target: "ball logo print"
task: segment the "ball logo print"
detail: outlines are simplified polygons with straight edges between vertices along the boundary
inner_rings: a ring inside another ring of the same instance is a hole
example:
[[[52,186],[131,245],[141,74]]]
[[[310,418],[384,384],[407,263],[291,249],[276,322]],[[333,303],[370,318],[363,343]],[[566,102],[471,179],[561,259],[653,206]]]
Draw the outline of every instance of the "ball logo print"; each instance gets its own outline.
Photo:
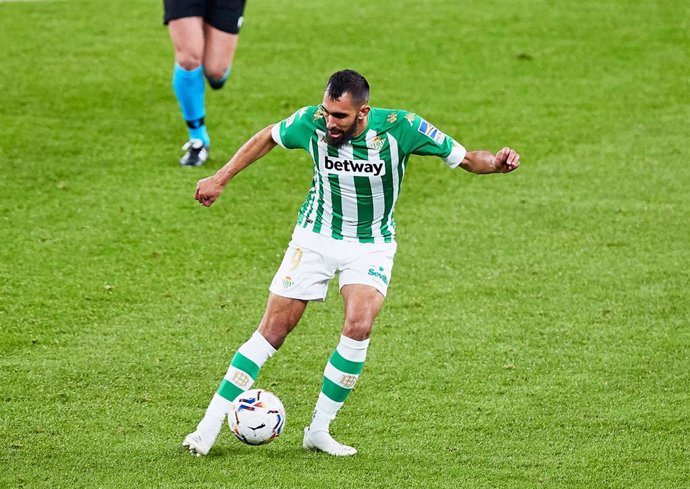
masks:
[[[228,417],[228,423],[232,431],[239,440],[249,445],[259,445],[271,442],[281,434],[284,428],[286,419],[285,411],[281,401],[274,393],[260,389],[253,389],[242,393],[233,401],[231,411]]]

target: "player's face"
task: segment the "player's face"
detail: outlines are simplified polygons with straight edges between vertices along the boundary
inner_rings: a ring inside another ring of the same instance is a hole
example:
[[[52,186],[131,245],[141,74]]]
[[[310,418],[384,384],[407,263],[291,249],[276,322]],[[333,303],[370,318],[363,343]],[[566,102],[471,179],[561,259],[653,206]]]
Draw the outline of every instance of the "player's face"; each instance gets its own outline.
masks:
[[[325,94],[322,102],[321,109],[323,110],[327,128],[326,138],[328,143],[333,146],[339,146],[360,133],[364,128],[366,124],[366,118],[369,111],[369,106],[365,104],[357,105],[354,103],[350,94],[346,92],[336,100],[331,99]]]

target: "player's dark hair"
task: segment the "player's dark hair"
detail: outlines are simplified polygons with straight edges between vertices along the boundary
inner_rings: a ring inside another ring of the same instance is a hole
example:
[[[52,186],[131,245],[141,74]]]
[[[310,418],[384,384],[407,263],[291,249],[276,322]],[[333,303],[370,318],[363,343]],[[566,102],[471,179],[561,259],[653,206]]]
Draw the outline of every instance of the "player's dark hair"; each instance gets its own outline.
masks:
[[[335,100],[339,99],[345,92],[349,93],[356,104],[363,104],[368,102],[369,98],[370,88],[366,79],[360,74],[353,70],[341,70],[331,75],[325,89],[327,95],[330,99]]]

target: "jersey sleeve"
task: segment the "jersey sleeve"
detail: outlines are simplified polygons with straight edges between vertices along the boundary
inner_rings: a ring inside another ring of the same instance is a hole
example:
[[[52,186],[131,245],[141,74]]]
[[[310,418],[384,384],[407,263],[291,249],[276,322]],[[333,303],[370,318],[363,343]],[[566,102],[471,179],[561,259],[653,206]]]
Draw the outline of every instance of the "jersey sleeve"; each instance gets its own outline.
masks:
[[[438,129],[433,125],[423,118],[415,114],[409,114],[405,118],[406,120],[400,124],[405,128],[403,135],[403,146],[408,154],[413,154],[427,156],[436,156],[442,158],[450,168],[456,168],[464,159],[466,152],[465,148],[459,143]]]
[[[307,150],[314,130],[314,126],[312,120],[316,107],[303,107],[287,118],[274,125],[271,132],[273,140],[279,145],[287,149],[303,149]]]

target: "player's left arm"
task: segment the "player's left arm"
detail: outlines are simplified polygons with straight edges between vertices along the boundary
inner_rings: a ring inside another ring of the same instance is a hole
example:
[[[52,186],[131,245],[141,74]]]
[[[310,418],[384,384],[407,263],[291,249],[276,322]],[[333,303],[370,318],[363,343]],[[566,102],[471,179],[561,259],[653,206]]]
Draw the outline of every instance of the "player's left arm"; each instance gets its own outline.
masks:
[[[499,173],[507,173],[515,170],[519,165],[519,154],[509,147],[505,147],[495,154],[488,151],[467,151],[464,146],[452,138],[446,135],[429,122],[417,115],[413,114],[405,116],[405,122],[398,123],[403,130],[401,141],[405,150],[412,154],[438,156],[443,159],[450,168],[455,168],[459,166],[467,171],[478,174]]]
[[[520,163],[520,156],[515,150],[508,147],[504,147],[495,154],[488,151],[467,151],[459,166],[467,171],[477,174],[500,173],[506,173],[511,172],[518,168]]]

